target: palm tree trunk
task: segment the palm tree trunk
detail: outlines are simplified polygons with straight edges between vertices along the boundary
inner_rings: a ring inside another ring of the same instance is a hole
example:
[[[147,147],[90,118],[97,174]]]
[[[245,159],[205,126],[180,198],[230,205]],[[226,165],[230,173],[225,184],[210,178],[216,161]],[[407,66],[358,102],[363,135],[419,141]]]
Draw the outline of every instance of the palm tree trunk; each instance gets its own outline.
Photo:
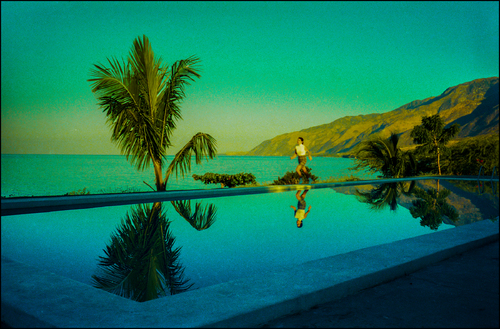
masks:
[[[162,207],[162,203],[160,202],[155,202],[153,205],[152,209],[155,213],[159,213],[160,212]]]
[[[441,175],[440,162],[440,151],[438,146],[437,151],[437,162],[439,175]]]
[[[154,170],[155,176],[155,182],[157,190],[158,191],[165,191],[165,185],[163,181],[162,180],[162,174],[161,161],[157,160],[158,159],[153,159]]]

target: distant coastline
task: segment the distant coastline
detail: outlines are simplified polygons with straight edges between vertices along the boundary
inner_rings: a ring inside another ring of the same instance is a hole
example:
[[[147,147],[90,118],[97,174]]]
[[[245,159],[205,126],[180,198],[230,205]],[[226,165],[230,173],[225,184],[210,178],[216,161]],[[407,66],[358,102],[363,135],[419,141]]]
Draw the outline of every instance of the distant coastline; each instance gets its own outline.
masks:
[[[221,155],[236,156],[244,156],[248,154],[248,152],[239,152],[235,151],[237,152],[227,152],[219,154],[217,155]]]
[[[343,153],[345,154],[325,154],[317,155],[313,154],[313,156],[318,157],[326,157],[345,158],[354,158],[355,156],[351,154],[347,154]],[[271,156],[269,155],[251,155],[247,154],[250,152],[225,152],[227,153],[218,154],[218,156],[267,156]],[[278,156],[288,156],[286,155],[275,155]]]
[[[346,116],[327,123],[292,132],[282,134],[262,142],[247,153],[247,155],[288,155],[295,145],[295,141],[299,135],[304,138],[310,151],[317,156],[324,155],[343,156],[356,153],[357,145],[363,141],[379,136],[383,138],[388,138],[391,132],[397,133],[399,137],[399,147],[404,148],[415,147],[411,133],[414,127],[421,123],[422,117],[439,114],[447,127],[457,122],[461,129],[459,133],[453,140],[457,141],[467,138],[481,138],[487,135],[498,135],[499,131],[498,124],[499,77],[477,79],[447,88],[441,95],[413,101],[388,112],[353,116]]]
[[[118,154],[41,154],[43,153],[35,154],[13,153],[2,153],[1,156],[83,156],[81,157],[90,156],[107,156],[122,157],[126,156]],[[264,157],[272,157],[273,155],[249,155],[248,152],[226,152],[224,153],[217,154],[217,156],[233,156]],[[322,157],[327,158],[331,157],[340,158],[354,158],[354,155],[343,153],[345,154],[325,154],[317,155],[313,154],[313,156],[318,157]],[[285,157],[289,155],[274,155],[274,156]],[[166,156],[174,156],[173,154]]]

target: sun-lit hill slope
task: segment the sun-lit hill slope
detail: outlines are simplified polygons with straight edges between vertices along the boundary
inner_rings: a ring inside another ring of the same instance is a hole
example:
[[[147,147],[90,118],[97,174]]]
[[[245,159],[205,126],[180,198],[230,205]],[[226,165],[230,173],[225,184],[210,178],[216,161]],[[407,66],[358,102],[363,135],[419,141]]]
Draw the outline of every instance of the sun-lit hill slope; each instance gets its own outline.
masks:
[[[387,113],[352,116],[347,116],[326,124],[280,135],[265,141],[251,150],[245,155],[277,156],[290,155],[296,143],[297,137],[301,136],[306,140],[306,144],[314,155],[348,155],[358,143],[378,134],[382,137],[388,137],[392,131],[400,135],[400,147],[412,146],[410,133],[414,126],[421,124],[421,117],[433,115],[439,113],[444,120],[447,126],[457,122],[462,128],[456,139],[481,135],[499,134],[499,92],[498,77],[491,78],[478,79],[446,89],[441,95],[411,102]]]

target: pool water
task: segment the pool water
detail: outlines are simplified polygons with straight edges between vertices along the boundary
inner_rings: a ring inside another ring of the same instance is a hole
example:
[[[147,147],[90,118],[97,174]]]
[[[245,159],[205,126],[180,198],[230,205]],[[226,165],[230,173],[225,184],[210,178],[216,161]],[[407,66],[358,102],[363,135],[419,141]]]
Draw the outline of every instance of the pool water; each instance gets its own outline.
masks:
[[[175,240],[174,247],[181,247],[179,261],[185,270],[184,275],[195,289],[273,270],[285,266],[290,266],[363,248],[435,232],[431,227],[420,225],[421,218],[414,218],[409,209],[416,198],[399,193],[397,209],[393,211],[387,206],[375,211],[371,204],[361,202],[354,194],[355,190],[370,191],[374,186],[357,186],[353,187],[312,189],[304,195],[305,211],[310,210],[298,229],[293,207],[298,207],[299,202],[294,191],[191,200],[191,207],[194,211],[195,202],[202,202],[202,208],[212,203],[216,209],[215,220],[211,226],[199,231],[179,215],[170,202],[164,202],[163,207],[170,222],[170,231]],[[103,251],[125,216],[134,206],[109,207],[1,217],[1,240],[2,256],[47,270],[60,275],[91,285],[91,276],[97,273],[98,256],[105,256]],[[498,191],[486,190],[481,192],[473,183],[462,186],[441,180],[440,191],[449,189],[450,193],[446,200],[457,212],[459,218],[453,223],[446,215],[437,227],[437,231],[448,229],[474,221],[498,217]],[[423,190],[436,188],[434,181],[421,181],[416,184]]]

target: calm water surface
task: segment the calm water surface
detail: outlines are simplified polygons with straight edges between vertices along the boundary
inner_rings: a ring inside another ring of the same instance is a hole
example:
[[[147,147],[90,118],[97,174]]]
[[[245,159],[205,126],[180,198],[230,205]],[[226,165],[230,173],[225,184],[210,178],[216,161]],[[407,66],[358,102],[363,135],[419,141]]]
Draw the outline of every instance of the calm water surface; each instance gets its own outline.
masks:
[[[414,218],[410,211],[414,199],[390,191],[387,195],[399,195],[397,210],[391,211],[387,206],[377,212],[369,203],[363,203],[354,195],[355,187],[314,189],[309,191],[304,200],[311,209],[301,228],[297,228],[293,207],[299,206],[295,191],[197,200],[191,200],[191,209],[199,201],[203,207],[212,204],[217,209],[215,222],[207,229],[197,230],[176,212],[170,202],[163,203],[163,208],[170,223],[170,232],[175,238],[175,247],[181,247],[179,260],[194,289],[268,271],[284,266],[290,266],[367,247],[435,232],[427,226],[421,226],[421,217]],[[89,209],[1,217],[1,248],[3,256],[59,274],[90,285],[92,276],[97,270],[98,256],[104,256],[104,249],[126,215],[135,206],[118,206]],[[139,173],[120,156],[2,156],[2,195],[49,195],[62,194],[85,187],[92,192],[100,191],[113,192],[128,188],[144,191],[150,190],[141,180],[152,183],[151,172]],[[444,221],[437,226],[438,231],[474,221],[498,217],[498,187],[478,189],[477,183],[468,183],[461,186],[441,180],[441,191],[449,190],[450,194],[446,200],[459,214],[458,222],[452,224],[443,216],[432,217]],[[222,157],[193,168],[192,173],[201,174],[208,172],[229,173],[252,172],[260,183],[269,182],[295,167],[296,162],[286,157]],[[308,164],[320,178],[351,175],[347,167],[352,166],[352,160],[335,158],[316,158]],[[215,188],[219,186],[206,186],[188,176],[183,180],[169,182],[170,189]],[[418,185],[424,190],[436,189],[436,182],[431,181]],[[361,191],[370,191],[376,187],[358,186]]]
[[[420,218],[415,218],[410,214],[411,201],[399,199],[400,204],[394,212],[387,207],[378,211],[373,210],[370,204],[362,203],[345,188],[310,189],[305,197],[306,207],[311,209],[301,228],[297,228],[292,206],[297,207],[296,193],[292,191],[277,193],[196,200],[191,200],[191,209],[197,201],[204,206],[212,204],[217,208],[216,220],[208,229],[198,231],[178,214],[169,202],[164,203],[165,215],[170,221],[170,230],[175,239],[175,247],[181,247],[180,262],[185,269],[185,276],[194,284],[193,289],[251,275],[264,273],[269,270],[301,263],[376,245],[434,232],[429,227],[420,225]],[[132,206],[118,206],[83,210],[76,210],[2,217],[1,226],[1,238],[2,255],[89,284],[91,275],[96,273],[98,256],[104,256],[103,250]],[[449,204],[459,207],[460,225],[466,224],[469,219],[478,216],[477,220],[498,216],[498,194],[490,198],[489,194],[477,195],[471,192],[462,192],[451,184],[441,181],[441,188],[457,189],[450,195]],[[445,220],[438,227],[438,231],[455,227]],[[464,197],[463,193],[470,193],[474,195]]]

